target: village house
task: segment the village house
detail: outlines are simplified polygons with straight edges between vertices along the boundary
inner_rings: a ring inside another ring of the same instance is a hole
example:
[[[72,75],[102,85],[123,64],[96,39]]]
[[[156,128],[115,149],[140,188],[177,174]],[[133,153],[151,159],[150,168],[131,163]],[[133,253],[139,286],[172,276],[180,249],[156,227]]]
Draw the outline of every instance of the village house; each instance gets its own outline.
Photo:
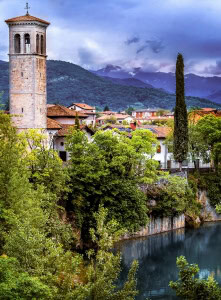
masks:
[[[150,117],[157,116],[157,113],[159,109],[155,108],[157,109],[141,109],[133,111],[132,112],[132,116],[137,119],[144,119]]]
[[[79,111],[77,112],[85,113],[87,116],[87,118],[85,118],[84,122],[86,125],[90,125],[95,126],[96,122],[96,111],[95,107],[90,106],[84,103],[72,103],[68,108],[72,110]]]
[[[104,115],[96,119],[97,124],[102,125],[108,123],[108,120],[113,121],[115,121],[120,124],[124,124],[122,123],[124,122],[129,124],[134,121],[134,118],[132,116],[125,114],[120,114],[117,113],[109,115]]]

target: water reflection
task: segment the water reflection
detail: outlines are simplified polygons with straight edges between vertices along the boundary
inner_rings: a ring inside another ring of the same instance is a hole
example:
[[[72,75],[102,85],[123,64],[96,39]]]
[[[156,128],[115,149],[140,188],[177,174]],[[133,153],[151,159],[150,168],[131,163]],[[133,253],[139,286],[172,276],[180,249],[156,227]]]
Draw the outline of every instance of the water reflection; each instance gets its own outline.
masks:
[[[201,270],[199,274],[200,278],[206,278],[211,272],[217,281],[221,284],[221,262],[220,258],[221,248],[221,223],[208,223],[200,228],[195,230],[185,229],[178,230],[145,238],[125,241],[120,243],[118,246],[122,252],[123,256],[122,264],[123,270],[121,277],[121,283],[126,278],[131,262],[136,258],[139,262],[139,270],[137,275],[139,295],[136,299],[143,300],[148,297],[152,299],[178,299],[173,292],[168,286],[170,280],[176,280],[178,276],[178,271],[176,267],[176,256],[184,255],[190,263],[197,263]]]

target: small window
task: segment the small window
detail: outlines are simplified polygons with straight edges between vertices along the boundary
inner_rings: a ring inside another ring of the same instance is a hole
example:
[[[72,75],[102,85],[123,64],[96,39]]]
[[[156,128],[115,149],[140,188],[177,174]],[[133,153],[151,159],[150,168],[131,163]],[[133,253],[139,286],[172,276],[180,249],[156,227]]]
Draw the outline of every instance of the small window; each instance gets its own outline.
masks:
[[[160,144],[157,148],[157,153],[161,153],[161,147]]]
[[[21,77],[23,77],[23,72],[21,72]]]
[[[36,37],[36,53],[39,53],[40,48],[39,45],[40,40],[39,39],[39,34],[37,34]]]
[[[22,107],[22,110],[21,108],[23,114],[24,110]]]
[[[64,146],[64,142],[61,142],[60,145],[63,146]]]
[[[67,161],[67,152],[65,151],[59,151],[59,157],[60,157],[62,161]]]
[[[21,38],[19,34],[16,34],[14,38],[14,49],[15,53],[21,53]]]
[[[41,54],[44,54],[44,38],[42,34],[41,37]]]
[[[24,50],[26,50],[24,52],[28,54],[31,52],[30,43],[30,35],[29,34],[25,34],[24,39],[25,37],[25,46],[24,44],[25,48]]]

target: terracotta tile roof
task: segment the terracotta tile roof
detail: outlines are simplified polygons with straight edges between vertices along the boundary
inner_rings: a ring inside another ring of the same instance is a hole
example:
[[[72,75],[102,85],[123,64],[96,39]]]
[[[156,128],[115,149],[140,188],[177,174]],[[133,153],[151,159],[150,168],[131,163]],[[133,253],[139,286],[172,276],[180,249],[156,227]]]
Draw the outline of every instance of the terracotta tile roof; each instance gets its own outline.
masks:
[[[135,128],[138,129],[147,129],[151,131],[151,132],[157,136],[157,138],[166,138],[169,133],[170,133],[171,129],[170,127],[165,126],[161,126],[145,125],[141,125]]]
[[[211,111],[215,111],[217,109],[211,108],[202,108],[203,111],[207,111],[207,112]]]
[[[76,117],[77,114],[79,116],[77,117],[87,118],[88,115],[84,114],[80,112],[76,112],[75,110],[72,110],[64,106],[58,105],[55,105],[47,107],[47,116],[50,117]]]
[[[101,112],[98,112],[99,114],[104,115],[109,115],[116,114],[116,112],[110,111],[105,111]]]
[[[60,123],[52,119],[48,118],[47,119],[47,129],[61,129],[62,127]]]
[[[102,116],[99,118],[97,118],[98,122],[100,120],[105,120],[112,117],[116,118],[117,120],[120,119],[125,119],[129,117],[130,117],[134,118],[132,116],[123,114],[115,114],[117,113],[110,115],[106,115]]]
[[[45,24],[50,25],[50,23],[46,21],[36,17],[32,16],[28,14],[27,15],[21,16],[20,16],[13,18],[5,20],[6,23],[15,22],[30,21],[37,21]]]
[[[172,119],[175,117],[172,115],[168,115],[170,116],[151,116],[143,118],[136,117],[136,120],[153,121],[152,120],[156,121],[154,120],[167,120]]]
[[[70,129],[73,128],[74,128],[75,125],[63,124],[61,124],[62,128],[63,129],[61,129],[57,132],[57,136],[63,137],[67,135],[68,134]],[[94,134],[94,133],[88,126],[84,125],[80,125],[80,129],[83,130],[84,130],[84,129],[92,134]]]
[[[96,112],[91,112],[86,110],[82,110],[79,112],[89,115],[96,115]]]
[[[84,103],[75,103],[71,104],[74,105],[86,110],[92,110],[96,108],[91,106],[90,106]]]

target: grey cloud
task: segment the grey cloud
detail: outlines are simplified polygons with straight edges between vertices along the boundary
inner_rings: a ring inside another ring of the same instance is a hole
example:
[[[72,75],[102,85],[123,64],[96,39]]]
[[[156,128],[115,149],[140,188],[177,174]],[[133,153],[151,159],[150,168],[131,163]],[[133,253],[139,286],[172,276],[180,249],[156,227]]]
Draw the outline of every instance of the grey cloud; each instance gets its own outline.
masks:
[[[147,40],[146,43],[154,53],[158,53],[162,51],[165,47],[166,46],[164,46],[162,41],[154,40]]]
[[[149,45],[144,45],[140,47],[139,47],[136,52],[136,54],[138,54],[144,51],[148,46]]]
[[[152,52],[157,54],[158,53],[162,51],[165,47],[163,44],[163,42],[159,40],[146,40],[144,45],[143,45],[137,49],[136,53],[138,54],[142,52],[146,49],[148,48],[152,50]]]
[[[217,60],[215,65],[211,65],[206,67],[205,68],[202,73],[204,73],[214,75],[221,75],[221,60],[218,61]]]
[[[125,43],[125,44],[129,45],[132,44],[137,43],[141,40],[140,39],[139,37],[132,37],[134,38],[128,39]]]
[[[83,47],[78,49],[78,54],[80,61],[81,65],[91,65],[96,64],[96,57],[95,53],[94,53],[88,49]]]

